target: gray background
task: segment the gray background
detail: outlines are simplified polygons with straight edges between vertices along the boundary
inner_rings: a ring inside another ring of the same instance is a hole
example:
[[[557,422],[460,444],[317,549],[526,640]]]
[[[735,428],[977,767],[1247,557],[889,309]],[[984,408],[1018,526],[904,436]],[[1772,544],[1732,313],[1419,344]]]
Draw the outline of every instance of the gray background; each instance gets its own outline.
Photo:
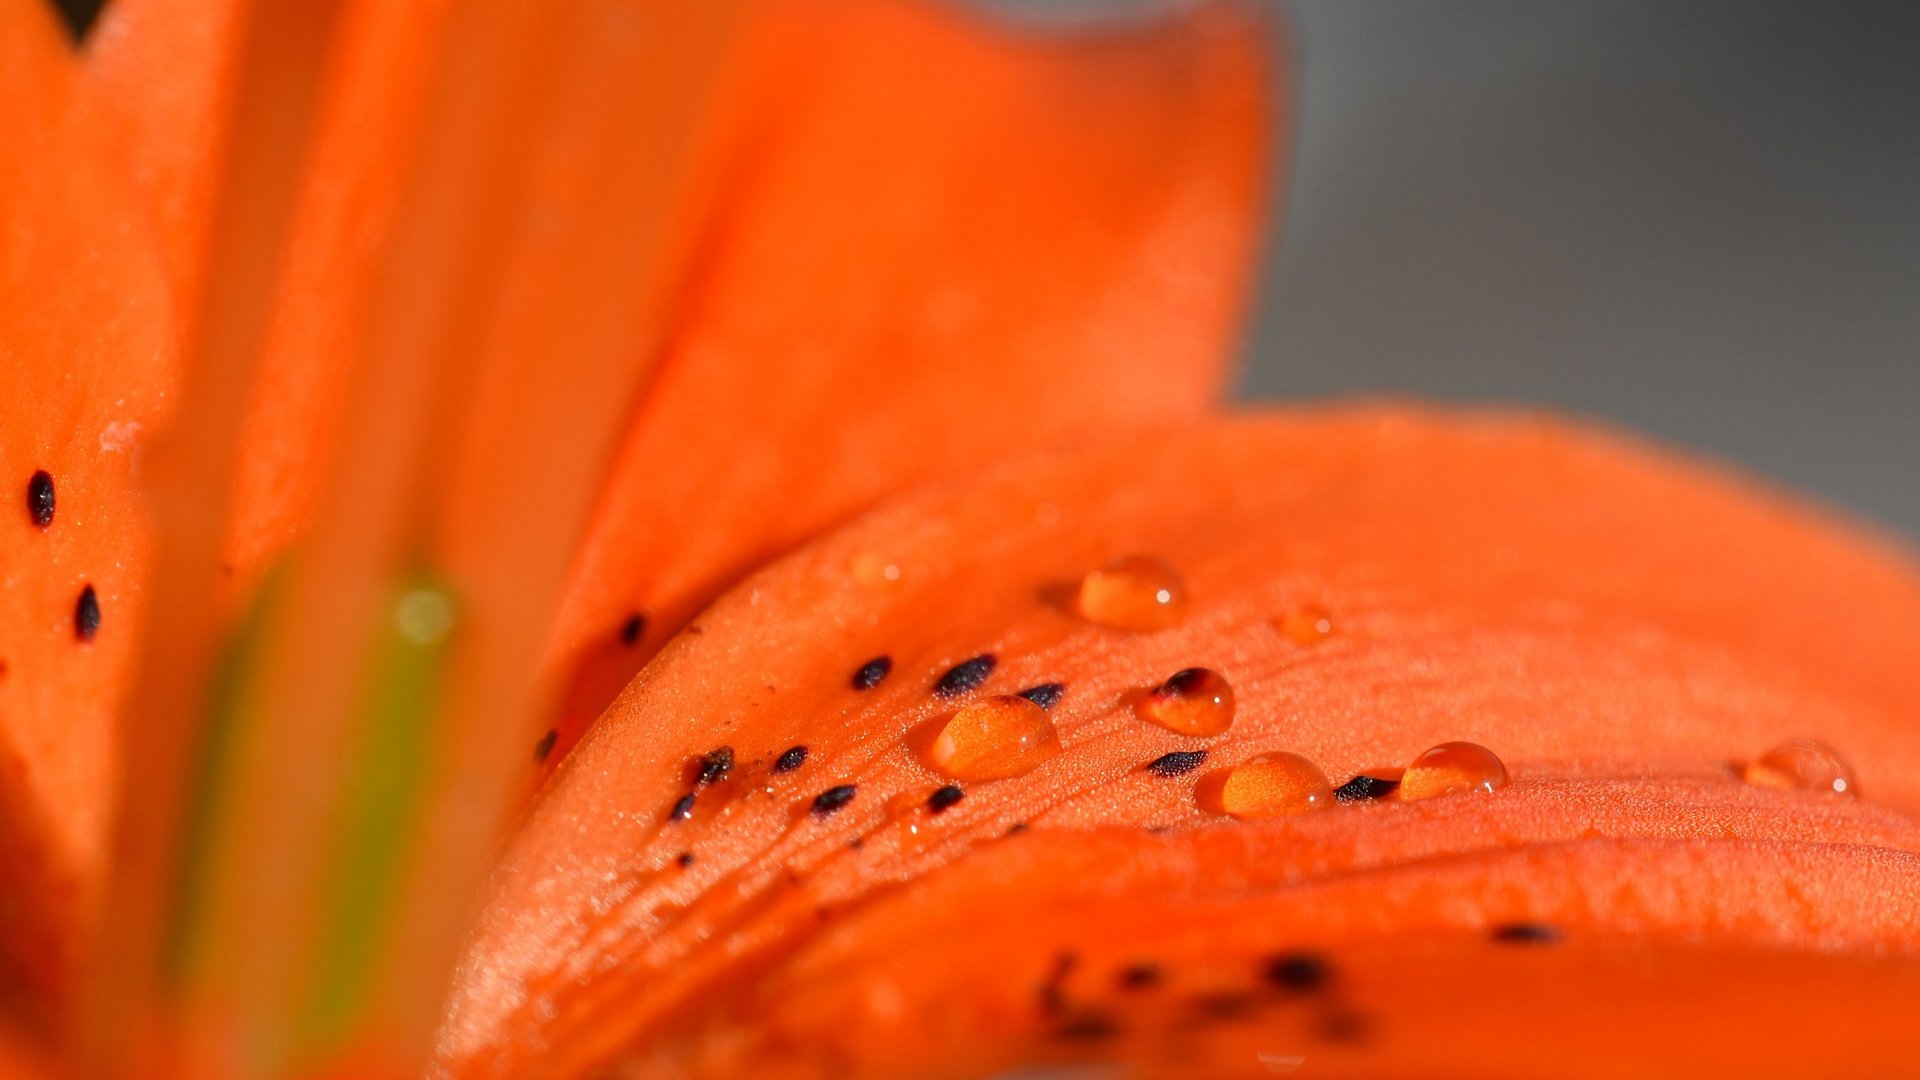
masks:
[[[1292,8],[1298,114],[1283,243],[1273,251],[1243,397],[1297,397],[1389,391],[1459,399],[1537,402],[1601,417],[1722,456],[1920,537],[1920,70],[1920,3],[1779,3],[1297,0]]]

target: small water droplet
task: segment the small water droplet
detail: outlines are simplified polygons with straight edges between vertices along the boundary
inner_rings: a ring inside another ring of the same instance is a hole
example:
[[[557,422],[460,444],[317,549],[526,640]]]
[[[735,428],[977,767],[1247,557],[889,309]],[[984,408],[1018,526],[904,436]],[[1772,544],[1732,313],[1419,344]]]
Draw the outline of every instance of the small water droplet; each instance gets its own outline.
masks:
[[[1316,605],[1306,605],[1290,611],[1274,620],[1275,628],[1296,644],[1307,646],[1318,644],[1334,632],[1330,613],[1325,609]]]
[[[1415,800],[1476,791],[1490,793],[1508,784],[1506,767],[1492,751],[1476,743],[1455,741],[1439,744],[1422,753],[1403,773],[1398,794],[1402,800]]]
[[[1225,732],[1233,722],[1235,700],[1232,688],[1223,675],[1205,668],[1189,668],[1176,673],[1154,690],[1138,700],[1135,705],[1135,714],[1141,719],[1177,733],[1193,736],[1213,736]]]
[[[1196,788],[1196,800],[1203,810],[1244,819],[1283,817],[1324,809],[1334,803],[1332,786],[1324,774],[1313,762],[1298,754],[1282,751],[1258,755],[1235,766],[1210,773]]]
[[[1850,766],[1831,748],[1812,739],[1793,739],[1773,747],[1759,758],[1743,766],[1742,777],[1747,783],[1767,787],[1825,792],[1851,797],[1858,794]]]
[[[1109,628],[1139,631],[1161,630],[1177,625],[1185,616],[1190,602],[1185,585],[1173,569],[1157,559],[1142,555],[1132,555],[1120,558],[1087,574],[1081,583],[1077,599],[1078,612],[1089,622]]]
[[[986,698],[963,707],[944,725],[929,748],[930,765],[941,773],[957,780],[996,780],[1024,775],[1061,751],[1057,733],[1045,709],[1024,697],[1008,695]]]

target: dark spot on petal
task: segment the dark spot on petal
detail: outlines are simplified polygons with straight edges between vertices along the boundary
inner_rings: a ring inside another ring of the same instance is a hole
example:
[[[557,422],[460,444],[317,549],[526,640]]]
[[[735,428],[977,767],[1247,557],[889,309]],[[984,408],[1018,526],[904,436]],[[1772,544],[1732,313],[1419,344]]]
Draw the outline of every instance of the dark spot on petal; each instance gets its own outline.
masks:
[[[1399,785],[1399,781],[1362,775],[1358,775],[1336,788],[1334,794],[1338,802],[1355,802],[1379,799],[1392,793]]]
[[[1044,709],[1050,709],[1060,701],[1066,689],[1063,683],[1046,683],[1021,691],[1018,696],[1025,698],[1039,705]]]
[[[729,746],[721,746],[705,754],[697,760],[695,782],[703,786],[721,781],[729,775],[734,765],[734,750]]]
[[[695,862],[695,855],[689,851],[683,851],[676,856],[676,864],[683,869],[690,868]]]
[[[937,697],[948,698],[960,696],[978,688],[989,677],[998,660],[992,654],[983,654],[957,664],[939,678],[932,689]]]
[[[1072,952],[1062,952],[1056,956],[1052,968],[1037,990],[1037,996],[1043,1011],[1050,1015],[1062,1015],[1066,1010],[1066,998],[1063,984],[1078,964],[1078,956]]]
[[[808,755],[808,748],[803,745],[796,745],[783,752],[775,762],[772,769],[773,773],[787,773],[799,768],[805,761]]]
[[[32,523],[43,529],[49,527],[53,520],[55,509],[55,488],[51,475],[43,469],[35,472],[30,478],[27,489],[27,507]]]
[[[1331,972],[1325,961],[1319,956],[1309,953],[1292,953],[1276,957],[1269,962],[1265,970],[1265,978],[1273,985],[1294,992],[1312,992],[1324,986],[1330,978]]]
[[[81,642],[89,642],[95,638],[101,624],[102,614],[95,590],[90,584],[84,587],[75,605],[73,623],[76,636]]]
[[[76,45],[83,43],[106,4],[106,0],[52,0],[54,8],[61,17]]]
[[[861,850],[864,846],[864,837],[857,836],[849,841],[849,848],[853,850]]]
[[[938,789],[931,794],[927,803],[929,810],[933,813],[937,814],[942,812],[961,801],[965,796],[964,790],[956,785],[947,785]]]
[[[622,625],[620,632],[620,638],[623,644],[630,646],[637,644],[644,633],[646,626],[646,619],[641,613],[632,613]]]
[[[538,763],[544,763],[551,754],[557,742],[557,730],[551,729],[537,741],[534,750],[534,760]]]
[[[668,818],[670,822],[689,819],[692,815],[696,800],[696,793],[688,792],[675,802],[669,812]]]
[[[1118,1024],[1111,1017],[1096,1013],[1085,1013],[1069,1018],[1062,1022],[1056,1030],[1056,1035],[1064,1039],[1092,1041],[1111,1038],[1119,1034]]]
[[[1339,1009],[1326,1014],[1318,1024],[1318,1031],[1321,1037],[1327,1041],[1349,1043],[1364,1041],[1371,1029],[1371,1022],[1366,1015],[1349,1009]]]
[[[882,654],[868,661],[855,671],[851,679],[851,684],[854,689],[864,691],[878,686],[888,675],[892,668],[891,658]]]
[[[1253,1011],[1257,1003],[1253,996],[1245,993],[1221,992],[1201,995],[1192,1000],[1195,1015],[1202,1020],[1231,1020],[1245,1016]]]
[[[1548,945],[1557,944],[1561,938],[1560,932],[1555,928],[1547,925],[1535,923],[1508,923],[1494,926],[1490,931],[1490,936],[1493,941],[1501,943],[1527,945]]]
[[[1116,977],[1116,983],[1120,988],[1128,990],[1142,990],[1157,987],[1163,982],[1164,976],[1159,966],[1147,962],[1128,966],[1120,970]]]
[[[821,792],[813,801],[811,811],[816,815],[825,816],[836,812],[851,802],[857,793],[857,788],[853,785],[839,785]]]
[[[1026,822],[1016,822],[1007,829],[1006,836],[1018,835],[1027,832],[1029,827]]]
[[[1204,750],[1170,752],[1145,765],[1146,770],[1162,777],[1176,777],[1193,771],[1201,766],[1209,754]]]

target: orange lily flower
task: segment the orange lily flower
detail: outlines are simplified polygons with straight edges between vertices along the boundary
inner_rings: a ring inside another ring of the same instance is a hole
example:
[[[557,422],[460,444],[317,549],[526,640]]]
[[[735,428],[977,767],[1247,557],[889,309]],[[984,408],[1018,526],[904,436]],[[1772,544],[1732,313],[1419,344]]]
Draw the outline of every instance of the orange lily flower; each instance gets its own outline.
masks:
[[[1243,312],[1271,165],[1275,28],[1257,3],[1215,0],[1077,34],[1008,24],[938,0],[426,0],[115,0],[77,50],[43,0],[0,0],[0,229],[0,471],[26,493],[0,558],[0,876],[11,902],[0,940],[0,1076],[966,1076],[1106,1064],[1142,1075],[1800,1074],[1901,1063],[1920,990],[1919,576],[1903,549],[1718,471],[1561,421],[1380,406],[1213,415]]]

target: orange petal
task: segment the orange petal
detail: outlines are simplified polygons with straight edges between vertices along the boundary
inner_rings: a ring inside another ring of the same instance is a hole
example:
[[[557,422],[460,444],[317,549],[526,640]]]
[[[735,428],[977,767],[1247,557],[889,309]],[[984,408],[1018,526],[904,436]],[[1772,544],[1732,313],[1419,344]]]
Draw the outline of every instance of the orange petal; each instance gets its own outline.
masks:
[[[0,2],[0,129],[8,134],[0,162],[0,409],[0,486],[0,805],[0,879],[9,901],[0,937],[0,996],[43,1019],[56,1010],[75,951],[74,933],[96,910],[118,757],[112,735],[144,613],[144,570],[152,535],[136,487],[143,444],[165,415],[178,371],[165,280],[138,207],[123,188],[100,115],[79,77],[64,33],[40,0]],[[97,615],[92,633],[81,633],[83,596]],[[32,484],[42,470],[51,483]]]
[[[206,268],[219,169],[225,150],[235,76],[236,44],[245,7],[241,0],[115,0],[107,5],[86,43],[87,67],[102,108],[118,129],[116,146],[129,166],[128,176],[151,216],[169,271],[176,308],[183,313],[198,311]]]
[[[744,571],[907,483],[1116,422],[1178,422],[1217,398],[1238,339],[1267,189],[1273,100],[1268,57],[1273,29],[1244,3],[1193,4],[1178,18],[1076,35],[992,25],[958,5],[884,0],[790,0],[768,6],[745,135],[718,228],[705,240],[656,376],[638,409],[572,573],[552,650],[569,686],[557,728],[562,753],[660,643]]]
[[[665,649],[561,767],[504,856],[443,1030],[442,1058],[459,1075],[510,1075],[536,1058],[555,1075],[576,1075],[618,1059],[900,1073],[1019,1057],[1042,1029],[994,1003],[1031,995],[1034,965],[1081,943],[1111,966],[1125,949],[1188,958],[1226,979],[1283,944],[1354,950],[1360,964],[1402,947],[1424,956],[1407,990],[1367,977],[1353,1002],[1412,1032],[1456,1024],[1463,1040],[1492,1036],[1497,1015],[1428,1001],[1447,964],[1480,972],[1480,935],[1501,919],[1542,920],[1585,942],[1640,941],[1690,988],[1747,968],[1770,973],[1751,999],[1766,1010],[1819,1005],[1788,980],[1806,972],[1856,970],[1768,952],[1920,953],[1920,924],[1902,900],[1920,873],[1920,743],[1909,719],[1920,698],[1920,580],[1904,552],[1721,474],[1603,435],[1537,420],[1372,408],[1245,417],[1046,457],[916,496],[855,522],[747,579]],[[1491,747],[1513,780],[1497,790],[1227,824],[1196,799],[1206,771],[1281,750],[1306,756],[1336,782],[1456,739]],[[934,815],[928,800],[947,779],[926,752],[929,737],[966,700],[1055,682],[1065,686],[1050,715],[1064,750],[1021,777],[966,785],[963,800]],[[1084,573],[1132,554],[1156,556],[1181,580],[1190,606],[1179,625],[1147,633],[1092,624],[1074,609]],[[1838,748],[1853,762],[1862,800],[1744,784],[1730,765],[1798,735]],[[898,1049],[812,1041],[825,1014],[747,994],[750,984],[845,1004],[887,978],[899,982]],[[1176,671],[1193,666],[1221,673],[1237,703],[1225,733],[1194,738],[1139,719],[1132,706]],[[1648,981],[1635,960],[1609,946],[1544,968],[1523,985],[1541,1001],[1573,1001],[1588,977],[1623,1002]],[[723,744],[735,757],[728,777],[696,787],[693,763]],[[855,688],[852,674],[882,654],[892,665],[878,686]],[[825,817],[811,809],[821,793],[851,784],[856,794]],[[942,674],[983,654],[998,658],[982,680]],[[1909,969],[1867,975],[1869,986],[1912,986]],[[773,768],[793,745],[809,748],[798,769]],[[1008,965],[976,989],[973,963]],[[943,987],[951,1023],[925,1012]],[[861,573],[878,559],[900,571],[891,579]],[[1316,636],[1288,633],[1310,609]],[[901,951],[919,934],[926,964]]]

